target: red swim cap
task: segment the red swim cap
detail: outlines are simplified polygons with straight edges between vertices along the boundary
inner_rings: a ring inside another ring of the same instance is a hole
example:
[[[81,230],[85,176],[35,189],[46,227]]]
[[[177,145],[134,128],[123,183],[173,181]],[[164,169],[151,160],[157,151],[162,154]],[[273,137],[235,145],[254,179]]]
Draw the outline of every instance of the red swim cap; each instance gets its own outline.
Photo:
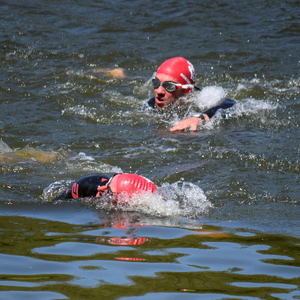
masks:
[[[161,73],[172,77],[178,81],[178,83],[185,84],[190,84],[194,85],[196,81],[196,76],[193,65],[187,60],[185,58],[181,57],[175,57],[170,59],[169,59],[162,63],[159,68],[158,67],[156,74]]]
[[[142,176],[136,174],[122,173],[123,174],[118,174],[113,177],[109,186],[110,186],[111,191],[115,194],[119,194],[123,193],[129,198],[135,194],[139,192],[146,192],[153,193],[157,188],[155,184],[153,182],[146,178]]]

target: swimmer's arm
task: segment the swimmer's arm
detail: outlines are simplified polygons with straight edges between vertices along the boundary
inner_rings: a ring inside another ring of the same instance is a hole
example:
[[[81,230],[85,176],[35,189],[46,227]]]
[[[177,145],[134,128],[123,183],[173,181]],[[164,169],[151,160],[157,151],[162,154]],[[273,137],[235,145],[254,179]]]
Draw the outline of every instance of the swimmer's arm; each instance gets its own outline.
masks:
[[[187,119],[185,119],[176,124],[175,126],[170,129],[170,131],[180,131],[185,129],[189,129],[193,131],[197,131],[198,126],[205,124],[206,121],[207,123],[210,119],[207,114],[201,113],[203,114],[199,114],[199,116],[194,116]]]

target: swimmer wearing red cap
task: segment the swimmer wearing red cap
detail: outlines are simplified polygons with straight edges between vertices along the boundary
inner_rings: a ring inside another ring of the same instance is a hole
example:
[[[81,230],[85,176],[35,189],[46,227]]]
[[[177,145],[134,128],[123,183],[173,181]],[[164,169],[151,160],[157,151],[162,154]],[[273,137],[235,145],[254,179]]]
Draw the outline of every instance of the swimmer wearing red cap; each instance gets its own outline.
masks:
[[[131,198],[136,195],[147,193],[154,193],[157,189],[156,185],[148,179],[142,176],[136,174],[124,173],[117,173],[112,178],[102,175],[92,175],[83,177],[77,180],[69,187],[54,199],[57,200],[61,200],[83,198],[89,198],[100,197],[105,194],[111,195],[113,203],[125,203]]]
[[[155,74],[152,80],[152,84],[154,89],[154,96],[147,101],[146,106],[156,109],[161,111],[172,105],[178,99],[191,92],[199,91],[200,89],[195,86],[196,76],[193,65],[186,59],[182,57],[175,57],[167,60],[160,65]],[[196,131],[199,125],[203,124],[208,121],[215,114],[218,109],[226,109],[232,107],[235,103],[235,101],[225,98],[222,103],[217,106],[213,107],[202,113],[200,113],[192,117],[181,121],[170,130],[172,131],[176,131],[190,128],[191,130]]]

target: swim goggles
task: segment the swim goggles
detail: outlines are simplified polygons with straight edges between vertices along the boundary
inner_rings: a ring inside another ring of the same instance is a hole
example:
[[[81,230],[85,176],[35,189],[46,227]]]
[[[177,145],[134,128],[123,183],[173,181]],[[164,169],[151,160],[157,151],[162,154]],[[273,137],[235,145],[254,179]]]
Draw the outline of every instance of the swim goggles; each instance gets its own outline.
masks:
[[[109,196],[113,196],[113,193],[110,187],[111,182],[113,178],[117,175],[119,174],[117,173],[115,174],[110,178],[106,184],[102,186],[98,186],[97,191],[98,191],[96,195],[96,197],[100,197],[104,194],[108,195]]]
[[[183,89],[194,88],[194,86],[190,84],[188,84],[184,85],[180,84],[170,81],[161,82],[160,80],[155,77],[155,78],[152,79],[152,84],[154,89],[156,89],[160,86],[161,86],[168,92],[173,92],[177,90],[178,89]]]

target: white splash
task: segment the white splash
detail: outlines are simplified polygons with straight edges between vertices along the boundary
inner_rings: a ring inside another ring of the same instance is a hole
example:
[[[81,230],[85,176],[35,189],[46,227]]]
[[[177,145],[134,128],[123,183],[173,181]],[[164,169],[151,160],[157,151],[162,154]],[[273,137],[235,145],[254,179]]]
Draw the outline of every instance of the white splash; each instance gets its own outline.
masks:
[[[72,180],[62,180],[51,183],[50,185],[43,189],[43,192],[40,198],[44,201],[51,201],[57,196],[61,193],[73,182],[75,182]]]
[[[196,96],[195,103],[199,108],[203,109],[212,107],[218,104],[225,96],[225,92],[223,88],[218,86],[207,86],[202,89],[199,93],[195,93]]]
[[[177,217],[181,216],[188,217],[195,217],[201,214],[207,213],[209,209],[213,207],[210,201],[206,197],[202,189],[196,185],[188,182],[182,182],[180,181],[172,184],[164,183],[154,194],[145,194],[134,197],[129,200],[129,205],[117,205],[117,208],[126,211],[134,211],[157,217]]]
[[[237,105],[235,105],[235,107],[234,111],[236,115],[240,115],[244,114],[249,115],[254,115],[262,113],[264,111],[270,111],[274,110],[279,106],[276,104],[271,104],[265,101],[252,99],[248,98],[250,99],[246,99],[242,102],[237,103]]]

